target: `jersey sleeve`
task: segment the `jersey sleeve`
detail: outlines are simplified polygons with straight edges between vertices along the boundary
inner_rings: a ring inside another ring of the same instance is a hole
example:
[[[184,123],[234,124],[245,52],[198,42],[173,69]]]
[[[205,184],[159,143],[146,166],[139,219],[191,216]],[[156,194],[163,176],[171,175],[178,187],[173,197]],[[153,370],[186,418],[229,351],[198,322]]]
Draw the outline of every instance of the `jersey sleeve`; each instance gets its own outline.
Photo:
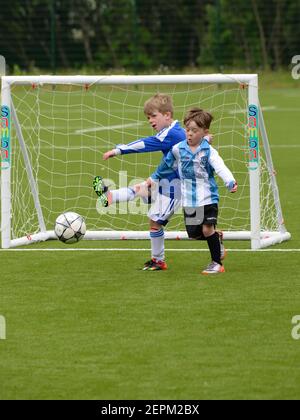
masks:
[[[121,154],[143,153],[159,151],[164,151],[167,145],[160,141],[157,137],[153,136],[148,137],[140,139],[131,143],[127,144],[117,145],[115,149],[120,150]]]
[[[223,180],[225,184],[228,189],[232,189],[233,186],[235,182],[235,179],[232,173],[227,167],[217,151],[218,150],[216,150],[210,146],[210,152],[209,163],[215,171],[219,177]]]
[[[160,164],[157,169],[151,176],[152,180],[157,180],[161,179],[166,178],[174,173],[178,168],[178,162],[172,150],[169,152],[165,158],[163,158]]]

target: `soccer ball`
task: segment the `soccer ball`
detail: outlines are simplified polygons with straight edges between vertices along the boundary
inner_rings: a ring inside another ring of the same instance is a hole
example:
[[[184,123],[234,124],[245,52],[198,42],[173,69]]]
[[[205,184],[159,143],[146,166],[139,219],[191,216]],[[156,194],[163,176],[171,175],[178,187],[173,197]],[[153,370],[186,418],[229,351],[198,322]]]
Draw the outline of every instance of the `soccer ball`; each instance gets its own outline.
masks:
[[[62,214],[56,219],[55,228],[55,233],[58,239],[63,242],[67,244],[72,244],[77,242],[81,240],[84,236],[86,232],[86,225],[84,220],[79,214],[72,212],[67,212]]]

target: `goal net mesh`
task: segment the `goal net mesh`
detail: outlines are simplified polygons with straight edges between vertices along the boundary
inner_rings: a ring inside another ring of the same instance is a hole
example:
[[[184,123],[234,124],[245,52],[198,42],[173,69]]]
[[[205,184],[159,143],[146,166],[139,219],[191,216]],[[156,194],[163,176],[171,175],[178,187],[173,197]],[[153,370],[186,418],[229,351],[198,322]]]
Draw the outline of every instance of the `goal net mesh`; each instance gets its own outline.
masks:
[[[47,230],[53,230],[56,217],[64,211],[75,211],[86,219],[88,230],[135,230],[140,231],[148,229],[148,206],[140,199],[127,203],[121,203],[104,209],[96,205],[96,196],[92,187],[92,181],[95,175],[101,175],[112,189],[133,185],[146,179],[154,170],[162,158],[161,152],[118,156],[105,162],[102,158],[103,153],[113,148],[118,144],[124,144],[154,134],[143,113],[143,103],[156,92],[171,94],[175,107],[175,118],[181,122],[187,110],[196,106],[211,112],[215,118],[210,129],[214,136],[213,145],[219,152],[239,182],[238,194],[229,194],[219,178],[220,199],[219,228],[226,231],[250,231],[250,203],[247,126],[248,90],[247,86],[237,84],[227,85],[210,84],[148,85],[121,85],[107,86],[96,84],[90,86],[69,84],[63,85],[40,84],[31,86],[11,85],[12,101],[17,114],[32,169]],[[37,233],[39,226],[22,153],[14,126],[12,132],[12,239]],[[261,230],[277,231],[278,227],[270,179],[263,150],[261,146]],[[182,214],[180,210],[172,219],[167,228],[172,231],[184,230]]]

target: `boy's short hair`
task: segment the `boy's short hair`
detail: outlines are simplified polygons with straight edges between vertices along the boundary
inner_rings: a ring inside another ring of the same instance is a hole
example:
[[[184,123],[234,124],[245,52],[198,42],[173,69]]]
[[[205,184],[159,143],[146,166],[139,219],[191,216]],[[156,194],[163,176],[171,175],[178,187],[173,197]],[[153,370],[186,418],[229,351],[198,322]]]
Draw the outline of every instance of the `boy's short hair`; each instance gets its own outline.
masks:
[[[174,111],[173,101],[171,97],[172,96],[170,96],[166,94],[156,94],[145,102],[144,107],[144,111],[145,115],[150,115],[157,111],[163,114],[167,112],[171,112],[171,117],[173,117]]]
[[[205,129],[209,129],[212,121],[213,117],[210,113],[199,108],[194,108],[190,110],[189,110],[186,115],[184,121],[184,125],[186,126],[190,121],[194,121],[198,126],[199,127]]]

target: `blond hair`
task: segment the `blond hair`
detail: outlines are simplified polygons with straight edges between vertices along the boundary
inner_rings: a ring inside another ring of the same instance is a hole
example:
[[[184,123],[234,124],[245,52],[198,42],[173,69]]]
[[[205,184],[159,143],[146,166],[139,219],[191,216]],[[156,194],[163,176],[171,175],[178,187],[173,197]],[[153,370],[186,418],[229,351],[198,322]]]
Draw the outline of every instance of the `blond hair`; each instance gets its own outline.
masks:
[[[171,113],[171,117],[173,117],[174,111],[173,102],[172,97],[166,94],[156,94],[145,102],[144,107],[144,111],[145,115],[150,115],[157,111],[163,114],[169,112]]]
[[[199,127],[205,129],[209,129],[212,121],[213,117],[210,113],[199,108],[192,108],[194,109],[189,110],[186,115],[184,121],[185,127],[190,121],[194,121],[198,126]]]

